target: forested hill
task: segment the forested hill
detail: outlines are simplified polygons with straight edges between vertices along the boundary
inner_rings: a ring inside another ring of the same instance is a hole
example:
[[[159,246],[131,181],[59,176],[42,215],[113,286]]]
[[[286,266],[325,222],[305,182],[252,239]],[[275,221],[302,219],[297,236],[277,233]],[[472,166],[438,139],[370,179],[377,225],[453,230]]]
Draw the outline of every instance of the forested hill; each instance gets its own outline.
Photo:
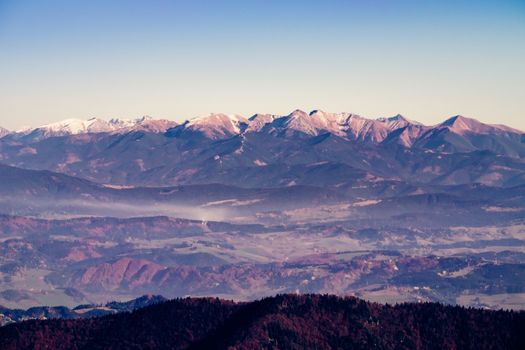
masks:
[[[0,328],[0,349],[224,349],[228,348],[241,349],[476,349],[520,349],[525,343],[525,312],[491,311],[428,303],[416,304],[404,304],[393,306],[370,303],[352,297],[344,298],[322,295],[280,295],[248,303],[238,303],[208,298],[195,298],[177,299],[143,308],[130,313],[124,313],[92,319],[29,321]]]

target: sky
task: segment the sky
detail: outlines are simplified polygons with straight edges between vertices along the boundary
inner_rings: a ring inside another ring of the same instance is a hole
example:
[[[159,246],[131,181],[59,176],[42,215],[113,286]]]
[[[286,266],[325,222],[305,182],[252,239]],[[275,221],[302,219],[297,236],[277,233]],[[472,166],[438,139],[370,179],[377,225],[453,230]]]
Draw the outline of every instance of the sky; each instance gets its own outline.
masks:
[[[0,0],[0,126],[15,130],[25,126],[36,126],[69,118],[132,118],[144,115],[180,121],[212,112],[236,113],[248,116],[257,113],[287,114],[297,108],[307,110],[320,109],[331,112],[351,112],[373,118],[400,114],[430,125],[438,123],[451,116],[460,114],[489,123],[499,123],[525,130],[525,0],[444,0],[434,1],[384,0],[310,1],[280,0],[184,1],[84,0]]]

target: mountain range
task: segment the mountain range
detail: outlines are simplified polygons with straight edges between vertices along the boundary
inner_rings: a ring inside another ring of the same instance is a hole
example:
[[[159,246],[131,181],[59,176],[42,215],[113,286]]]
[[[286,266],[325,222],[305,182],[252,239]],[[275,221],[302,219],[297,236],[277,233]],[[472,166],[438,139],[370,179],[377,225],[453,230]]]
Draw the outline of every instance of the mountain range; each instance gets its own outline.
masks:
[[[236,115],[215,114],[190,120],[178,125],[173,122],[144,118],[126,122],[115,120],[107,122],[96,119],[86,121],[70,120],[20,132],[6,133],[0,140],[0,162],[18,167],[59,172],[101,183],[125,186],[164,186],[217,183],[245,187],[279,187],[296,185],[353,187],[368,183],[391,181],[437,185],[480,184],[511,187],[525,183],[525,137],[523,132],[505,126],[484,124],[462,116],[455,116],[436,126],[426,126],[399,116],[372,120],[348,113],[305,112],[297,110],[285,116],[257,114],[249,118]]]
[[[375,143],[394,143],[409,147],[431,149],[443,151],[468,151],[485,149],[509,155],[523,155],[523,132],[503,125],[488,125],[460,115],[454,116],[435,126],[426,126],[418,122],[412,121],[400,115],[388,118],[368,119],[352,113],[328,113],[317,109],[307,113],[301,110],[296,110],[287,115],[256,114],[248,118],[238,115],[212,114],[186,121],[180,124],[165,119],[157,120],[147,116],[135,119],[112,119],[108,121],[97,118],[92,118],[87,120],[69,119],[35,128],[27,128],[13,133],[4,128],[0,129],[0,137],[10,136],[17,139],[38,140],[49,137],[96,133],[108,133],[121,134],[140,131],[158,133],[168,132],[172,135],[186,135],[197,134],[212,139],[222,139],[250,133],[264,132],[280,134],[291,134],[296,133],[314,136],[329,133],[350,140]]]

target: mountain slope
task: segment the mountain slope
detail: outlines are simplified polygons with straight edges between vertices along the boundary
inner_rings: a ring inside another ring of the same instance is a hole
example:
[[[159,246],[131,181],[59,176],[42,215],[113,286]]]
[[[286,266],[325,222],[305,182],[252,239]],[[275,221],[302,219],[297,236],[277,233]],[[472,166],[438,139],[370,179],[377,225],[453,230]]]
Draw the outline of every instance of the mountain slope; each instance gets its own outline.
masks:
[[[29,170],[0,164],[0,194],[5,195],[30,196],[30,197],[45,196],[56,196],[77,197],[83,194],[87,195],[100,194],[104,192],[104,187],[86,180],[44,170]]]
[[[413,144],[416,147],[449,152],[470,152],[478,150],[489,150],[497,154],[503,154],[515,157],[523,157],[525,148],[524,138],[524,134],[517,130],[504,126],[483,124],[474,119],[468,118],[461,116],[455,116],[436,126],[420,136]]]
[[[244,188],[213,183],[205,184],[162,187],[145,187],[102,185],[80,178],[43,170],[29,170],[0,164],[0,214],[25,215],[42,215],[46,213],[54,217],[61,214],[79,216],[115,216],[119,217],[164,215],[206,220],[222,221],[225,216],[251,213],[255,210],[279,210],[331,203],[339,203],[347,199],[348,195],[332,189],[323,189],[313,186],[292,186],[281,188]]]

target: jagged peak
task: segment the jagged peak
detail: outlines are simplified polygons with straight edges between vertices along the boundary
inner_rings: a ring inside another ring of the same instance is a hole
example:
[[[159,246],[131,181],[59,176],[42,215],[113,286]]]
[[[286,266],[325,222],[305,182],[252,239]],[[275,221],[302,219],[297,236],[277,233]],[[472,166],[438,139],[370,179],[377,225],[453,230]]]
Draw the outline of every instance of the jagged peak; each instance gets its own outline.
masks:
[[[272,120],[281,117],[281,116],[273,114],[255,113],[257,114],[255,114],[248,118],[248,121],[253,121],[263,119]]]
[[[329,113],[323,110],[319,109],[315,109],[311,111],[307,114],[311,117],[316,116],[325,116],[334,113]]]
[[[132,125],[144,123],[152,121],[165,121],[165,119],[156,119],[150,116],[146,115],[138,117],[129,119],[125,118],[111,118],[108,122],[109,124],[116,125],[125,125],[132,126]]]
[[[409,120],[402,115],[400,114],[396,114],[395,116],[387,117],[380,117],[376,119],[377,121],[384,122],[390,122],[401,121],[410,122]]]
[[[192,125],[213,124],[228,122],[234,123],[243,122],[249,121],[244,116],[236,114],[211,113],[210,114],[203,116],[198,117],[188,120],[188,126]]]
[[[153,117],[146,115],[144,116],[139,117],[134,120],[135,122],[139,123],[155,120]]]
[[[242,115],[234,114],[211,113],[208,115],[186,121],[183,125],[184,128],[197,131],[211,138],[222,137],[228,135],[239,134],[244,124],[248,124],[249,120]]]

